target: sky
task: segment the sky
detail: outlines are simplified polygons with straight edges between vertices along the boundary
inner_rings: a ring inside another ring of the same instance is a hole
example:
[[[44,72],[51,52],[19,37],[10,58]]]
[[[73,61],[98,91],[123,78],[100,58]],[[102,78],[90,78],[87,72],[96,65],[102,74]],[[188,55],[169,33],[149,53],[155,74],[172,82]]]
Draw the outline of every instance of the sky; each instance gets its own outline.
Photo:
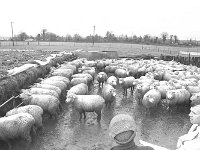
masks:
[[[113,32],[116,35],[125,35],[131,36],[135,35],[140,36],[147,34],[160,37],[162,32],[166,32],[170,35],[177,35],[179,39],[186,40],[191,38],[195,40],[200,40],[200,0],[0,0],[0,36],[11,37],[12,34],[11,29],[11,22],[13,22],[14,35],[18,34],[21,32],[25,32],[29,35],[36,36],[43,29],[47,29],[48,32],[52,32],[62,36],[69,34],[73,35],[77,33],[84,37],[93,33],[93,29],[95,25],[95,33],[104,37],[107,31]]]

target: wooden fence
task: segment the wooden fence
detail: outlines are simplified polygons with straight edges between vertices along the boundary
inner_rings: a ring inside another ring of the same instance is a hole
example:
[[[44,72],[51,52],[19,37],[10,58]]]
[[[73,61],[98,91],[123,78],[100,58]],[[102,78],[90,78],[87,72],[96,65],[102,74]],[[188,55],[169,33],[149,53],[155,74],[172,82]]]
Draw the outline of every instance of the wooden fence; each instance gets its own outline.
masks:
[[[113,51],[117,51],[124,50],[128,49],[131,50],[138,50],[145,53],[147,51],[160,54],[164,53],[172,55],[175,55],[179,53],[179,51],[186,51],[191,52],[189,51],[196,52],[200,52],[200,47],[189,47],[191,48],[185,47],[166,46],[154,45],[144,45],[138,44],[114,43],[94,43],[94,45],[91,43],[86,43],[68,42],[47,42],[39,41],[41,42],[33,41],[14,41],[14,47],[12,41],[0,41],[0,48],[5,47],[12,47],[19,48],[20,46],[24,47],[39,46],[48,46],[53,47],[57,46],[56,48],[60,46],[63,47],[78,49],[78,48],[82,48],[85,50],[91,49],[93,51],[98,50],[105,51],[109,50]]]

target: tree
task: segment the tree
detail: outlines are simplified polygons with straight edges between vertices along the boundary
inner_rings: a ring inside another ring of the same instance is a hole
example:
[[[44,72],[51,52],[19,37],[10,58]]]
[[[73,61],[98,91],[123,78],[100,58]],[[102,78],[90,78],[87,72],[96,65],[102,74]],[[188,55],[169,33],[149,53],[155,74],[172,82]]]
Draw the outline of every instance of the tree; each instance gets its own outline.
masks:
[[[93,40],[93,35],[90,34],[89,36],[85,36],[87,37],[85,38],[87,42],[90,42],[90,44]]]
[[[145,34],[147,35],[144,35],[143,40],[145,43],[149,44],[151,37],[149,34]]]
[[[57,41],[64,42],[66,38],[63,36],[58,36],[57,34]]]
[[[69,34],[67,34],[65,38],[66,43],[67,42],[71,42],[73,39],[71,35]]]
[[[37,34],[36,39],[38,41],[42,40],[41,39],[41,35],[39,34]]]
[[[162,34],[161,32],[161,37],[163,41],[164,44],[165,42],[168,37],[168,33],[167,32],[163,32]]]
[[[124,37],[123,33],[121,36],[120,34],[117,38],[117,39],[119,42],[123,42],[126,41],[126,34]]]
[[[73,39],[74,42],[78,42],[82,40],[82,37],[78,34],[74,34]]]
[[[30,37],[24,32],[21,32],[21,33],[17,35],[17,39],[20,41],[24,41],[28,38]]]
[[[96,34],[94,39],[95,39],[96,42],[104,42],[104,38],[101,36],[97,34]]]
[[[139,36],[137,42],[138,40],[138,43],[142,42],[142,36]]]
[[[46,39],[46,35],[47,29],[42,29],[42,38],[44,42]]]
[[[108,31],[107,30],[105,37],[106,41],[108,42],[112,42],[116,41],[117,38],[115,36],[112,32]]]
[[[132,37],[132,41],[136,43],[138,38],[136,35],[133,35]]]
[[[55,33],[49,32],[48,31],[45,35],[47,41],[58,41],[58,37]]]
[[[154,43],[158,43],[158,37],[155,37],[153,40]]]
[[[173,35],[170,35],[170,44],[173,44]]]
[[[179,43],[178,38],[177,34],[176,36],[175,34],[174,37],[175,43]]]

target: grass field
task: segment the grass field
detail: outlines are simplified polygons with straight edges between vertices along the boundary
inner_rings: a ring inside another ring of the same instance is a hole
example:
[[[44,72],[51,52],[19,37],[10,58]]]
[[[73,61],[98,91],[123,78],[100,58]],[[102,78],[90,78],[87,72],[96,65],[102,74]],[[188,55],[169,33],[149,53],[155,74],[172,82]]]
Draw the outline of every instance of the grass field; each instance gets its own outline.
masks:
[[[81,49],[89,51],[117,51],[119,56],[119,57],[136,56],[134,55],[149,54],[159,56],[162,54],[171,55],[176,55],[181,51],[200,52],[200,47],[193,48],[175,47],[164,46],[146,45],[133,44],[113,43],[95,43],[93,46],[92,43],[85,43],[63,42],[40,42],[38,46],[38,42],[30,42],[28,46],[26,42],[15,42],[15,47],[14,45],[13,47],[11,42],[0,42],[1,43],[0,48],[0,73],[15,66],[19,66],[22,64],[26,63],[27,61],[37,59],[41,60],[45,58],[51,54],[52,53],[56,53],[59,51],[72,51],[77,49]]]
[[[0,42],[0,49],[12,49],[39,50],[69,50],[82,49],[92,51],[100,51],[104,50],[109,51],[109,50],[118,52],[119,56],[123,56],[131,54],[139,54],[137,53],[144,54],[144,53],[160,55],[161,53],[164,54],[178,54],[179,51],[185,51],[200,52],[200,47],[189,48],[187,47],[174,47],[164,46],[146,45],[134,44],[114,43],[95,43],[93,46],[92,43],[84,43],[64,42],[40,42],[38,46],[38,42],[31,42],[30,41],[28,46],[27,44],[28,42],[15,42],[15,46],[13,47],[11,42]]]

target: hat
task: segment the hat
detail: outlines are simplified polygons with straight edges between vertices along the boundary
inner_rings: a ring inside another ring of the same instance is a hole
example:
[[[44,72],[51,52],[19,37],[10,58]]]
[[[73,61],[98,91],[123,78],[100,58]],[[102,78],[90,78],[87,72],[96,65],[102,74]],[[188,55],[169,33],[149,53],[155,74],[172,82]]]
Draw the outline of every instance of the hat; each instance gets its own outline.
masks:
[[[130,130],[135,132],[136,130],[136,125],[134,119],[132,118],[133,117],[127,114],[119,114],[112,118],[111,122],[110,120],[109,129],[109,135],[113,138],[120,133],[127,131],[129,131]]]

